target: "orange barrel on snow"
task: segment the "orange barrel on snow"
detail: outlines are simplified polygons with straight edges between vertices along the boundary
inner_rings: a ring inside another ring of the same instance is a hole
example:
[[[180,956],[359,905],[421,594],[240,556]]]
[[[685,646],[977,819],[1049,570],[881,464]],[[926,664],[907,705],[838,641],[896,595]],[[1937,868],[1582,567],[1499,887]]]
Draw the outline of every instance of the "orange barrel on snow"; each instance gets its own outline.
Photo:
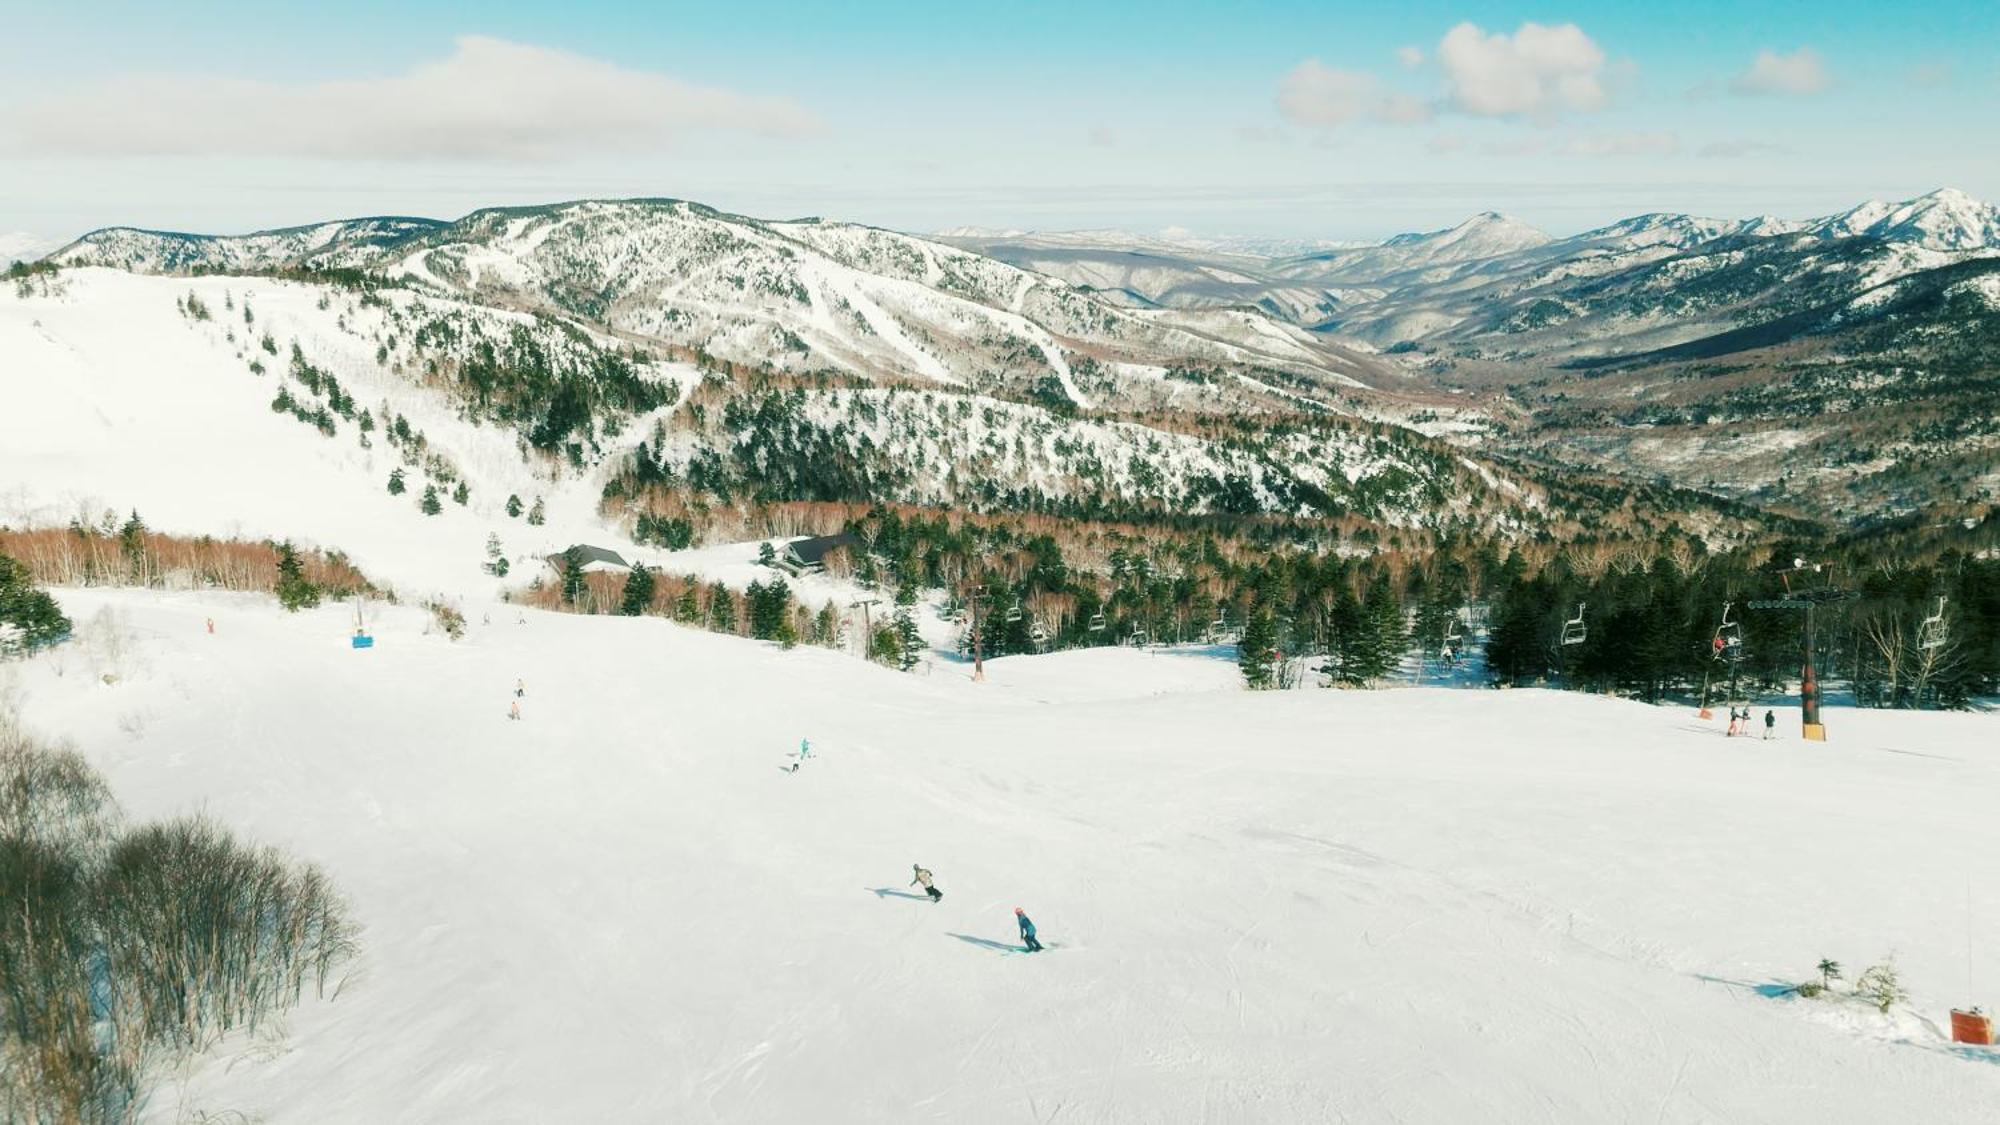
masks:
[[[1978,1010],[1964,1011],[1954,1009],[1951,1013],[1952,1037],[1953,1042],[1983,1045],[1993,1045],[1995,1041],[1992,1019]]]

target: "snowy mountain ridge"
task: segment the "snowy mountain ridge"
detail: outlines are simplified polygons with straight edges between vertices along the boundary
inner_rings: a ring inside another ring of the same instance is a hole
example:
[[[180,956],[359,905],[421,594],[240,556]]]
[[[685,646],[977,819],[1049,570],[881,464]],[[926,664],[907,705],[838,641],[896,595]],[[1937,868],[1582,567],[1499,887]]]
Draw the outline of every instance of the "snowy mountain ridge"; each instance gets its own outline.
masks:
[[[375,271],[433,291],[582,317],[609,330],[734,361],[794,372],[833,371],[873,378],[913,378],[974,389],[1057,394],[1074,406],[1152,405],[1147,389],[1119,373],[1125,364],[1159,368],[1191,364],[1280,371],[1332,389],[1382,380],[1387,370],[1361,351],[1263,317],[1219,319],[1168,312],[1142,316],[1051,279],[961,249],[876,228],[817,220],[763,221],[676,200],[627,200],[484,210],[454,222],[359,220],[232,238],[111,230],[86,236],[52,256],[58,263],[107,265],[143,272],[341,268]]]

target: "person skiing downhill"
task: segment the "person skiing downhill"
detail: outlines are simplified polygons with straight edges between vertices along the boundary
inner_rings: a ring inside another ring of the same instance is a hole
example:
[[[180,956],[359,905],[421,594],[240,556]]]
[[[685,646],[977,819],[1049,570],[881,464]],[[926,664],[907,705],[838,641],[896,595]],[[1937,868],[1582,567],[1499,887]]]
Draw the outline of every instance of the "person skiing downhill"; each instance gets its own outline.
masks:
[[[933,885],[933,874],[928,870],[923,868],[918,864],[913,864],[914,877],[911,885],[921,885],[925,892],[935,904],[942,899],[942,892]]]
[[[809,741],[802,737],[798,754],[799,759],[803,760],[812,757]]]
[[[1775,716],[1773,711],[1767,710],[1764,720],[1764,739],[1769,740],[1774,737]]]
[[[1019,926],[1021,936],[1027,952],[1041,951],[1044,947],[1038,941],[1036,935],[1036,929],[1032,921],[1025,914],[1023,908],[1017,907],[1015,912]]]

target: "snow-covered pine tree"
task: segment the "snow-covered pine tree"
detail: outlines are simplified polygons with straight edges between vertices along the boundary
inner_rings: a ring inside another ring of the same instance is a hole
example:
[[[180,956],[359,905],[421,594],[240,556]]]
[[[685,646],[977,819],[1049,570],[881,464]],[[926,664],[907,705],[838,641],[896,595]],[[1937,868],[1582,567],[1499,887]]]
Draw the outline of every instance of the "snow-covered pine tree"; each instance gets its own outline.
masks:
[[[505,511],[509,518],[517,518],[522,514],[523,508],[520,498],[517,494],[510,494],[506,500]]]
[[[420,509],[424,514],[433,516],[441,513],[441,502],[434,484],[427,483],[420,502]]]
[[[387,490],[390,495],[402,495],[406,490],[406,483],[403,469],[399,467],[392,470],[388,480]]]

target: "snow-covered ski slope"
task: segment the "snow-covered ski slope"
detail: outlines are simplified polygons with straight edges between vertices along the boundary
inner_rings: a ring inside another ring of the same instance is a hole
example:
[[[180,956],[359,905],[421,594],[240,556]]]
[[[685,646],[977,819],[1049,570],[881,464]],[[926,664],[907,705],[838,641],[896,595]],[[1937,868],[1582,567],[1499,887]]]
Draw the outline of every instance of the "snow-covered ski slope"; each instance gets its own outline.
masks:
[[[428,365],[453,358],[453,344],[416,344],[432,326],[450,329],[461,353],[474,331],[500,341],[516,330],[539,332],[551,351],[612,347],[613,340],[566,320],[573,337],[525,313],[391,287],[373,294],[265,277],[171,277],[79,266],[24,295],[0,292],[0,522],[57,525],[137,508],[155,528],[183,533],[288,538],[347,551],[374,578],[412,594],[494,588],[481,574],[487,534],[497,534],[516,566],[582,541],[658,562],[597,515],[607,461],[648,437],[673,406],[629,418],[578,468],[530,452],[522,429],[477,416]],[[1512,530],[1523,523],[1513,508],[1529,486],[1494,475],[1496,495],[1429,449],[1360,432],[1310,431],[1218,440],[1125,422],[1064,418],[1043,408],[989,398],[868,388],[813,391],[800,412],[875,466],[892,466],[908,479],[885,499],[951,504],[982,483],[1050,496],[1093,490],[1113,499],[1199,510],[1196,482],[1240,479],[1258,502],[1282,511],[1299,482],[1347,499],[1357,511],[1397,527],[1462,516]],[[281,387],[309,408],[321,402],[288,373],[294,344],[307,362],[336,378],[360,412],[403,416],[426,443],[420,457],[339,417],[330,436],[271,405]],[[709,433],[676,427],[666,456],[682,469],[696,452],[729,451],[740,437],[718,423]],[[644,375],[680,395],[700,377],[690,365],[653,361]],[[468,502],[425,517],[417,506],[427,483],[448,497],[459,479],[469,486]],[[536,528],[503,513],[508,495],[546,501],[547,524]],[[389,474],[404,469],[407,492],[389,495]],[[181,311],[190,294],[208,311],[205,320]],[[453,478],[432,475],[432,458],[448,466]]]
[[[324,288],[249,278],[162,279],[89,268],[61,278],[58,296],[0,300],[0,521],[59,525],[78,515],[89,522],[103,506],[139,511],[155,528],[182,533],[282,538],[345,550],[372,576],[419,595],[479,587],[487,534],[496,532],[517,561],[606,536],[595,510],[599,486],[587,473],[552,474],[523,458],[514,430],[466,421],[443,394],[379,368],[371,340],[335,328],[343,309],[319,306]],[[428,455],[444,458],[471,487],[466,506],[445,500],[440,515],[423,515],[417,504],[428,476],[376,432],[365,449],[357,426],[341,419],[332,438],[269,405],[280,385],[304,394],[283,376],[293,340],[313,363],[336,375],[364,411],[386,405],[427,435]],[[534,528],[502,511],[509,494],[546,498],[547,524]],[[210,308],[210,321],[192,321],[175,306],[188,293]],[[390,472],[405,468],[409,491],[394,497],[386,491]],[[245,326],[240,309],[247,301],[256,320]],[[259,346],[268,334],[276,353]],[[690,370],[673,366],[662,378]]]
[[[386,610],[372,651],[349,650],[340,606],[288,617],[260,598],[61,589],[79,639],[7,670],[31,727],[73,736],[139,817],[198,810],[326,866],[366,926],[365,951],[336,1001],[303,1004],[283,1041],[231,1042],[153,1099],[155,1121],[199,1111],[278,1122],[817,1121],[1971,1122],[2000,1105],[2000,1055],[1947,1044],[1937,1031],[1951,1005],[2000,1001],[2000,855],[1991,818],[2000,794],[1993,716],[1831,712],[1832,742],[1760,741],[1728,740],[1686,711],[1541,691],[1241,692],[1228,662],[1115,649],[993,662],[982,686],[951,664],[905,676],[822,650],[789,651],[641,619],[480,612],[461,643],[424,633],[416,610]],[[1893,950],[1914,1000],[1900,1013],[1759,994],[1831,956],[1854,971]],[[1009,956],[1018,905],[1059,950]],[[936,872],[940,905],[907,886],[914,861]],[[817,753],[797,774],[780,771],[803,736]],[[516,678],[526,680],[523,721],[505,718]]]

